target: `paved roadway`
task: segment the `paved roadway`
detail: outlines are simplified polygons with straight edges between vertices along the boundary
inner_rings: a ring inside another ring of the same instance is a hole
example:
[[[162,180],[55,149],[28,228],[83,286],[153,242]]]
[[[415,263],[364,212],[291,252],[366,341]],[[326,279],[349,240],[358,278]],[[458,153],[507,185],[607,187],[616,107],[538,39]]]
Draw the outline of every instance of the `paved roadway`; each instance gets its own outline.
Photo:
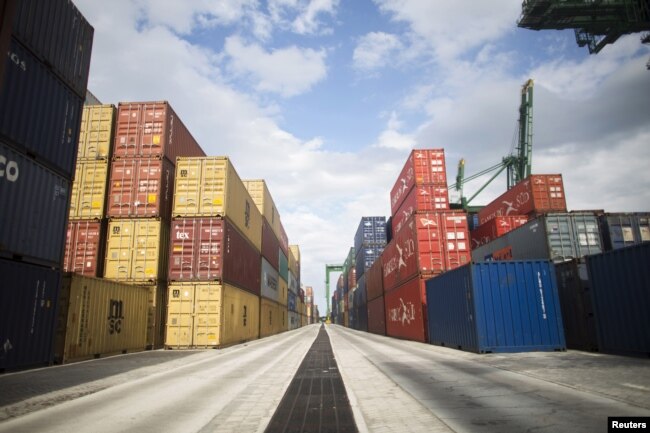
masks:
[[[359,431],[384,432],[607,432],[606,416],[650,416],[650,360],[582,352],[505,354],[478,355],[419,343],[397,340],[328,325],[327,330]],[[0,432],[104,432],[127,431],[150,432],[261,432],[265,430],[298,368],[316,338],[319,329],[317,325],[221,350],[191,351],[152,351],[24,372],[0,375]]]

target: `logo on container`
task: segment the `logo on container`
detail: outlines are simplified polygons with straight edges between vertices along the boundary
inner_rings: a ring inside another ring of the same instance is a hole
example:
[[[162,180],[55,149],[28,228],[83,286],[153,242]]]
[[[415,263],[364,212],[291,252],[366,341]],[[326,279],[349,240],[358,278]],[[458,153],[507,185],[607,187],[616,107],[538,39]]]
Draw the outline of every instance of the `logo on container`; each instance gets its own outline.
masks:
[[[11,182],[16,182],[19,176],[19,169],[18,165],[16,161],[8,160],[5,156],[0,154],[0,178],[5,178]]]
[[[27,69],[26,61],[22,60],[21,60],[20,56],[16,53],[12,52],[8,52],[7,54],[11,61],[17,66],[24,71],[28,70]]]
[[[108,316],[109,334],[113,335],[121,333],[123,316],[123,301],[119,300],[115,300],[111,299],[109,302],[109,314]]]
[[[179,232],[181,231],[177,232],[176,233],[176,239],[181,240],[189,240],[190,238],[189,233],[185,232]]]
[[[399,298],[400,306],[396,307],[390,309],[389,317],[391,322],[400,322],[402,326],[406,325],[410,325],[415,319],[415,308],[413,302],[406,302],[406,304],[402,298]]]
[[[404,192],[408,191],[409,187],[408,186],[412,180],[414,176],[413,168],[409,167],[405,177],[398,180],[401,184],[395,194],[392,198],[392,204],[394,207],[401,197]]]

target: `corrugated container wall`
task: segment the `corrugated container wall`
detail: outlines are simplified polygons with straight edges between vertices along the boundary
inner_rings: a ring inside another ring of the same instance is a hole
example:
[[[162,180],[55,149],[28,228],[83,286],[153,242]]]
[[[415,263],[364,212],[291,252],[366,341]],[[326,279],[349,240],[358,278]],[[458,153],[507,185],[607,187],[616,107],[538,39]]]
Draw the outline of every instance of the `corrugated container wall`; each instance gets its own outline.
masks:
[[[279,260],[279,273],[281,277],[282,278],[286,281],[290,280],[289,279],[289,274],[288,261],[287,257],[281,249],[278,254]]]
[[[289,251],[288,237],[284,228],[284,227],[280,221],[280,237],[279,235],[280,246],[284,254],[288,257]]]
[[[367,315],[368,325],[368,332],[380,335],[386,335],[386,320],[384,296],[383,295],[379,297],[368,301],[367,307],[368,309]]]
[[[574,213],[552,213],[541,216],[472,251],[472,261],[480,262],[492,260],[520,260],[549,259],[555,262],[559,262],[602,252],[602,246],[598,226],[597,217],[592,213]]]
[[[561,307],[566,344],[568,349],[585,350],[598,350],[596,326],[596,320],[594,316],[591,285],[589,281],[586,263],[584,259],[573,259],[573,260],[555,264],[558,288],[558,293]]]
[[[52,362],[52,349],[57,306],[56,304],[59,294],[61,274],[49,268],[0,259],[0,272],[3,282],[0,286],[0,341],[2,345],[0,360],[0,371],[11,370],[34,366],[44,366]]]
[[[397,232],[413,213],[417,212],[426,211],[434,212],[439,211],[449,210],[448,190],[446,184],[436,184],[434,185],[423,185],[414,187],[404,200],[399,209],[395,212],[391,221],[393,232]]]
[[[528,220],[527,216],[513,216],[500,216],[492,219],[470,231],[470,235],[472,243],[472,249],[487,243],[507,233],[512,230],[525,224]]]
[[[300,284],[301,268],[301,257],[300,250],[298,245],[289,245],[289,249],[290,253],[288,257],[289,257],[289,270],[293,272],[296,279],[299,286]]]
[[[148,308],[148,288],[139,286],[134,286],[102,279],[86,277],[74,274],[65,274],[62,282],[54,349],[54,361],[60,363],[96,358],[100,356],[145,350],[146,345],[146,335]]]
[[[72,272],[91,277],[99,277],[103,276],[104,256],[107,238],[107,221],[83,220],[85,221],[70,221],[68,225],[63,266],[63,272]]]
[[[599,216],[599,221],[603,242],[604,250],[608,251],[613,249],[617,249],[643,242],[650,241],[650,213],[607,213]]]
[[[24,153],[28,152],[38,163],[46,166],[67,179],[73,179],[77,151],[83,98],[75,93],[55,76],[51,72],[48,67],[35,58],[29,51],[12,39],[9,54],[5,60],[6,64],[4,84],[0,93],[0,132],[11,145]]]
[[[418,149],[411,152],[396,182],[391,191],[391,214],[395,215],[402,203],[406,198],[411,190],[415,185],[436,184],[446,188],[447,183],[444,149]]]
[[[72,190],[69,217],[71,220],[88,219],[103,219],[105,212],[109,171],[109,162],[106,160],[77,160],[75,179],[72,185]]]
[[[386,218],[382,216],[376,216],[374,217],[362,217],[354,238],[354,245],[355,251],[359,251],[362,245],[386,245]]]
[[[279,303],[284,306],[285,310],[287,309],[288,299],[288,284],[286,280],[285,280],[280,276],[278,280],[279,299]]]
[[[211,281],[224,281],[255,294],[260,295],[260,274],[261,258],[258,251],[236,228],[229,219],[211,218],[177,218],[172,220],[169,256],[169,270],[167,274],[170,281],[190,281],[194,280]]]
[[[367,298],[369,301],[383,296],[384,291],[383,284],[383,273],[382,262],[381,258],[376,260],[373,264],[364,275],[366,276]]]
[[[357,288],[354,293],[355,325],[355,329],[368,332],[368,312],[367,291],[365,277],[365,275],[358,280]]]
[[[244,185],[251,196],[259,211],[269,224],[275,235],[279,240],[282,236],[280,215],[268,188],[264,180],[243,180]]]
[[[176,162],[176,172],[172,216],[177,217],[214,217],[229,218],[237,227],[242,234],[260,251],[262,238],[262,216],[250,195],[241,180],[229,158],[225,157],[204,157],[202,158],[178,158]]]
[[[430,343],[478,353],[542,351],[557,351],[566,349],[554,267],[550,261],[525,261],[495,262],[472,264],[443,274],[428,281],[426,289]]]
[[[259,338],[260,301],[258,297],[248,292],[228,284],[221,285],[215,282],[176,282],[169,285],[165,348],[221,347],[252,340]]]
[[[416,276],[389,292],[385,294],[386,326],[386,335],[388,336],[422,342],[427,342],[427,325],[425,291],[425,280]]]
[[[152,282],[165,281],[167,274],[170,229],[169,223],[156,219],[117,219],[109,221],[105,264],[104,271],[104,278],[128,282]]]
[[[357,279],[364,275],[366,271],[368,271],[375,262],[381,260],[380,258],[383,251],[384,251],[385,245],[366,245],[368,246],[363,246],[357,251],[357,255],[355,261],[355,267]]]
[[[0,141],[0,157],[6,161],[2,167],[3,176],[0,180],[0,222],[0,257],[15,258],[60,269],[63,259],[71,182],[47,169],[22,154],[15,151]]]
[[[562,177],[559,173],[550,175],[531,175],[491,202],[478,212],[479,223],[482,224],[497,216],[520,215],[538,214],[550,212],[566,212],[567,208]]]
[[[279,240],[277,238],[270,225],[265,218],[262,218],[262,234],[261,251],[262,255],[274,269],[279,270],[280,252],[281,252]]]
[[[122,102],[118,104],[117,120],[113,153],[115,158],[132,158],[145,157],[166,158],[175,164],[177,157],[198,157],[205,156],[204,152],[167,101],[159,101],[157,102]]]
[[[109,187],[109,199],[107,209],[107,216],[112,218],[155,217],[168,221],[171,215],[175,171],[173,163],[169,159],[143,158],[116,159],[111,163]]]
[[[639,244],[587,257],[588,272],[593,292],[593,304],[597,327],[599,350],[605,352],[630,353],[647,357],[650,353],[650,282],[650,242]]]
[[[4,53],[8,51],[9,45],[11,38],[13,22],[17,0],[0,0],[0,53]],[[4,78],[5,63],[0,61],[0,93],[2,90],[2,85]]]
[[[108,160],[111,156],[111,152],[113,144],[115,125],[115,120],[117,111],[114,105],[88,105],[83,108],[81,121],[77,159],[82,160],[86,159],[91,160]]]
[[[280,302],[279,283],[279,276],[278,271],[274,269],[266,259],[262,258],[261,261],[261,290],[260,295],[263,297],[276,302]]]
[[[288,329],[287,316],[287,311],[280,306],[280,304],[265,298],[261,298],[260,303],[260,338],[278,334],[284,331],[283,326]]]
[[[52,0],[45,2],[38,0],[19,0],[13,27],[13,34],[45,63],[81,98],[85,98],[89,71],[94,30],[84,17],[70,0]]]

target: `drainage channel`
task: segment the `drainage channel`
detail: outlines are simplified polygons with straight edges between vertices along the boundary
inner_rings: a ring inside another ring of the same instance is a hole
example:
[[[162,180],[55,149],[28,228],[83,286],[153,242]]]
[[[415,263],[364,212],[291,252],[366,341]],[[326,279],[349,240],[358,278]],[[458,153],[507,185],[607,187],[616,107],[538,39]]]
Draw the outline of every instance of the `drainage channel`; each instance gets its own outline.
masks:
[[[344,385],[335,360],[329,337],[322,325],[316,339],[305,357],[265,431],[266,433],[285,432],[317,432],[322,433],[337,432],[354,433],[358,432]]]

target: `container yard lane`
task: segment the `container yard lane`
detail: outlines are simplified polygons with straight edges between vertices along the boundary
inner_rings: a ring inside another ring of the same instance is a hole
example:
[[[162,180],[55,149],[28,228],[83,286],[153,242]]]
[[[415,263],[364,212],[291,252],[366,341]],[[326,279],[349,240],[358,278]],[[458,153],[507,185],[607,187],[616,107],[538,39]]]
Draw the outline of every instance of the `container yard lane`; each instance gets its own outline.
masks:
[[[547,432],[607,432],[607,416],[635,416],[646,417],[650,415],[650,365],[646,359],[582,352],[539,352],[480,355],[437,346],[395,339],[353,330],[336,325],[327,327],[335,354],[360,431],[381,432],[385,431],[408,432],[492,432],[496,433]]]

